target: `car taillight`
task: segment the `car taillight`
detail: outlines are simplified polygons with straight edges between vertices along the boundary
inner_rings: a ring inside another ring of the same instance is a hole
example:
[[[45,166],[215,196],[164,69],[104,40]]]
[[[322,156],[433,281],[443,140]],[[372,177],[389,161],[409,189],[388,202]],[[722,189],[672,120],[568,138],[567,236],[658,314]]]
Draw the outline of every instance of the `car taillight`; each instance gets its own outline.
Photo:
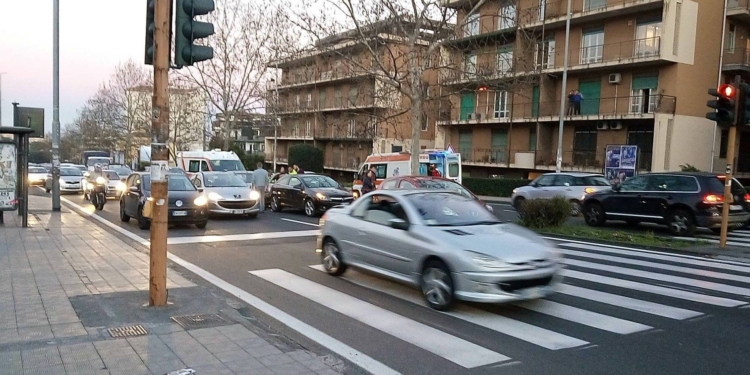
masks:
[[[713,204],[722,203],[723,201],[723,197],[719,195],[713,194],[709,194],[709,195],[704,196],[703,203],[708,204]]]
[[[750,202],[750,193],[746,193],[744,196],[744,201],[746,202]]]
[[[595,192],[595,189],[591,187],[586,187],[584,190],[585,193],[587,194],[591,194]]]

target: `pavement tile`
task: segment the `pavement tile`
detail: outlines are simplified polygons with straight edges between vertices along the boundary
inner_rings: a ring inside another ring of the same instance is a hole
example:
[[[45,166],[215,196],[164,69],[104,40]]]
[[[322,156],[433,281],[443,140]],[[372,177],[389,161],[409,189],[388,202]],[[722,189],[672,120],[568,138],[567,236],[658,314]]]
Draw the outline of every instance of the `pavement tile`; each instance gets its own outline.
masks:
[[[237,361],[248,358],[251,358],[249,354],[243,350],[239,349],[239,350],[221,352],[219,353],[213,353],[216,358],[222,362],[226,362]]]
[[[301,361],[315,359],[318,357],[316,355],[308,351],[304,350],[296,350],[285,354],[287,354],[294,359],[301,362]]]
[[[170,361],[158,362],[150,363],[146,364],[147,368],[151,371],[152,374],[156,374],[160,375],[165,374],[169,372],[185,368],[187,367],[182,361],[177,360],[175,361]],[[197,375],[202,375],[201,373]],[[209,375],[208,373],[205,375]]]
[[[220,363],[218,364],[208,364],[204,365],[190,366],[194,371],[195,369],[196,374],[203,374],[230,375],[234,375],[234,372],[222,364]]]
[[[250,348],[254,348],[268,345],[267,341],[261,338],[254,338],[252,339],[247,339],[236,341],[235,343],[242,348],[249,351]]]
[[[315,374],[320,375],[340,375],[340,373],[328,368],[329,369],[324,369],[315,371]]]
[[[219,364],[222,362],[214,356],[209,354],[209,355],[196,356],[181,358],[187,365],[191,366],[206,365],[215,364]]]
[[[18,341],[28,341],[43,340],[52,339],[54,336],[50,327],[47,324],[46,326],[26,327],[18,327]]]
[[[76,374],[90,372],[94,372],[104,370],[106,371],[106,368],[104,364],[101,360],[93,360],[91,361],[85,361],[70,363],[66,363],[65,366],[66,371],[70,374]]]
[[[266,343],[265,345],[251,348],[244,348],[248,353],[254,357],[258,358],[272,355],[276,355],[283,354],[279,349],[271,345]]]
[[[231,352],[235,351],[242,350],[242,348],[233,342],[229,341],[230,342],[216,342],[204,343],[204,345],[210,352],[214,353]]]
[[[60,364],[61,365],[56,365],[43,368],[24,369],[23,375],[66,375],[66,371],[64,367]]]
[[[236,372],[244,371],[249,370],[261,370],[266,369],[266,366],[256,359],[252,358],[246,358],[241,360],[233,361],[225,361],[224,363],[227,367]]]
[[[188,331],[187,332],[193,337],[197,338],[202,337],[219,336],[223,336],[223,334],[218,329],[214,328],[204,328],[200,329],[196,329]]]
[[[295,359],[286,354],[277,354],[260,357],[258,358],[260,362],[267,366],[283,364],[292,363],[298,363]]]
[[[110,340],[100,341],[93,343],[97,350],[106,350],[110,349],[129,348],[130,344],[127,339],[112,339]]]
[[[267,367],[275,374],[280,375],[295,375],[308,374],[313,373],[309,369],[299,363],[295,362],[294,363],[290,363],[271,365]]]
[[[317,358],[315,359],[297,361],[301,364],[312,371],[318,371],[327,369],[331,368],[321,360]]]

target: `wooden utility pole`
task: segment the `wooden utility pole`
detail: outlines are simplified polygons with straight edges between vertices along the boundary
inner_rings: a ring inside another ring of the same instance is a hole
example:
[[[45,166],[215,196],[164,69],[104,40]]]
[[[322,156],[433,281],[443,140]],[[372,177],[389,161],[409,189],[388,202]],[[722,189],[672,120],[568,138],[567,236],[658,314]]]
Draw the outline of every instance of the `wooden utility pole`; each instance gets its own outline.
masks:
[[[733,177],[733,172],[735,164],[735,148],[737,127],[745,124],[744,111],[744,101],[747,94],[741,88],[741,76],[736,76],[733,83],[734,93],[734,123],[729,128],[727,151],[727,162],[725,174],[725,178],[724,197],[722,207],[722,219],[720,237],[720,248],[724,249],[726,246],[728,230],[728,220],[731,206],[733,202],[733,195],[731,189]]]
[[[169,155],[167,146],[169,131],[168,80],[170,45],[170,6],[171,0],[155,0],[154,25],[154,88],[152,102],[152,124],[151,165],[150,175],[151,179],[151,196],[153,207],[152,211],[150,236],[149,306],[165,306],[167,302],[166,276],[167,268],[168,191],[167,175]]]

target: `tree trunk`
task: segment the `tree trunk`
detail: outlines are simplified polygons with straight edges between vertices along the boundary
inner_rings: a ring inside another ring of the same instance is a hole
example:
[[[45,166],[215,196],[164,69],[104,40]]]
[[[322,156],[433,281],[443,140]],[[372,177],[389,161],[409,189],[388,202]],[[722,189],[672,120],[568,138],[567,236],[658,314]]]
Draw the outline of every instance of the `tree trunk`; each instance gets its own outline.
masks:
[[[411,75],[411,82],[412,96],[410,112],[411,112],[411,142],[411,170],[413,175],[418,175],[420,170],[419,155],[421,150],[420,145],[421,125],[423,114],[422,108],[423,104],[421,74],[420,70],[417,67],[413,67]]]

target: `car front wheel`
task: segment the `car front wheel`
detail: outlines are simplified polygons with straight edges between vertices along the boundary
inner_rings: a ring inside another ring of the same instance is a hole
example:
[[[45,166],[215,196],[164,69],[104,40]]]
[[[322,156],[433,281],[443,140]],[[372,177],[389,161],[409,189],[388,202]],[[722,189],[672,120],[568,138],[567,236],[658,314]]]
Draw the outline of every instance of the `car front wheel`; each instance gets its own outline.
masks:
[[[198,229],[205,229],[207,226],[207,220],[195,224]]]
[[[592,203],[585,206],[584,211],[584,219],[586,223],[590,226],[595,227],[603,226],[606,220],[603,209],[601,205],[597,203]]]
[[[314,203],[311,199],[307,199],[306,201],[305,199],[304,210],[305,214],[309,217],[313,217],[314,216],[316,211]]]
[[[143,217],[143,213],[142,208],[140,208],[137,214],[137,220],[139,229],[144,230],[146,230],[150,228],[150,222],[147,218]]]
[[[271,201],[271,209],[275,212],[280,212],[282,209],[282,207],[278,199],[278,197],[274,196]]]
[[[670,213],[667,218],[667,222],[670,233],[675,236],[692,236],[696,227],[695,222],[691,213],[684,209],[678,209],[671,212]]]
[[[124,205],[122,202],[120,205],[120,218],[122,222],[129,222],[130,218],[130,217],[125,211]]]
[[[426,264],[421,276],[421,288],[425,299],[429,307],[441,311],[446,311],[452,306],[454,298],[454,294],[452,278],[448,268],[442,261],[434,260]]]
[[[324,268],[327,273],[333,276],[340,276],[346,271],[347,267],[341,260],[341,256],[340,251],[335,241],[331,239],[327,239],[323,245],[323,251],[321,257],[321,261]]]

